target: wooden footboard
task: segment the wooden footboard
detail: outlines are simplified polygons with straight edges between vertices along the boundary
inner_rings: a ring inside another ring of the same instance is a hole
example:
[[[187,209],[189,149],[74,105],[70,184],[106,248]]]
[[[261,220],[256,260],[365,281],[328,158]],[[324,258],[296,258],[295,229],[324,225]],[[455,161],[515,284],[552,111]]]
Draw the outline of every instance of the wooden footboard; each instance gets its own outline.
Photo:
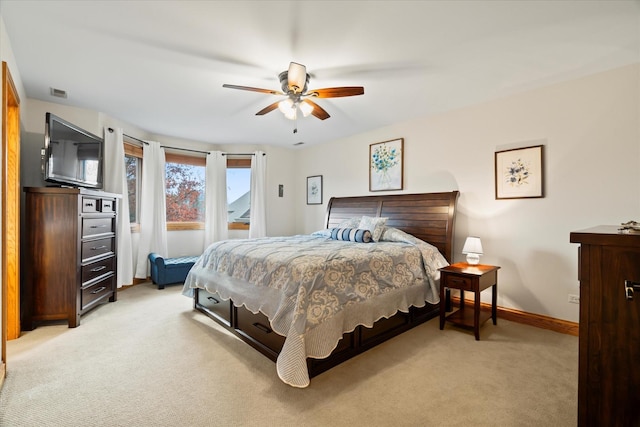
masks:
[[[371,348],[439,315],[439,305],[427,304],[423,308],[411,307],[409,313],[400,312],[388,319],[384,318],[375,323],[371,329],[359,325],[353,332],[344,334],[337,346],[330,356],[324,359],[307,359],[307,367],[311,378]],[[201,289],[195,289],[194,300],[194,308],[203,313],[220,324],[250,345],[275,362],[286,338],[277,334],[270,328],[268,318],[260,313],[254,314],[243,307],[235,307],[231,301],[223,301],[217,294],[213,294]]]

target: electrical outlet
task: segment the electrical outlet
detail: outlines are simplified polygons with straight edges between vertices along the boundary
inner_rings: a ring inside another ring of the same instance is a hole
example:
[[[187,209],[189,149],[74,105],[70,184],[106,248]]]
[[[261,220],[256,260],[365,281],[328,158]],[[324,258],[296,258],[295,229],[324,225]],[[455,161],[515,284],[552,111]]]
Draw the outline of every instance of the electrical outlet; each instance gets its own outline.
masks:
[[[579,295],[571,294],[569,294],[568,297],[568,302],[571,303],[579,304],[580,303],[580,299]]]

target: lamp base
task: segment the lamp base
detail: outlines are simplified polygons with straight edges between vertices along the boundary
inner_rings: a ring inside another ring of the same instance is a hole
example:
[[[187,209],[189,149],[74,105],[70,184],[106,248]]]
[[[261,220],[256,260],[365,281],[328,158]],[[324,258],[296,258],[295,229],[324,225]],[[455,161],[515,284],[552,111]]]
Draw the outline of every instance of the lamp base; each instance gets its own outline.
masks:
[[[471,265],[475,265],[479,264],[480,258],[481,257],[477,254],[469,253],[466,257],[467,263]]]

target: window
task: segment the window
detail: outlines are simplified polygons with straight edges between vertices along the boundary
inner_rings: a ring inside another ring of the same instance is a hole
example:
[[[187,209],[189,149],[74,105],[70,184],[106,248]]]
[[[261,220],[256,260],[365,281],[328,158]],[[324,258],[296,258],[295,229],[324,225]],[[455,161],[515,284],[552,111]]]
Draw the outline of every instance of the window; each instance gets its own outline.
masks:
[[[129,213],[129,220],[132,226],[132,229],[137,229],[140,215],[139,206],[139,200],[142,171],[142,148],[133,144],[124,142],[126,176],[128,193]]]
[[[205,194],[205,175],[206,159],[202,157],[196,157],[166,153],[166,176],[166,210],[167,230],[200,229],[204,228]]]
[[[227,159],[227,191],[228,217],[229,229],[240,229],[249,230],[250,207],[251,159]]]
[[[165,165],[166,169],[166,188],[167,230],[187,230],[204,229],[205,191],[205,181],[206,161],[205,157],[195,157],[170,153],[166,153]],[[229,219],[229,229],[249,230],[250,202],[251,158],[227,159],[227,195]],[[128,198],[132,231],[139,231],[141,182],[143,154],[141,146],[125,141],[125,162],[128,192]]]

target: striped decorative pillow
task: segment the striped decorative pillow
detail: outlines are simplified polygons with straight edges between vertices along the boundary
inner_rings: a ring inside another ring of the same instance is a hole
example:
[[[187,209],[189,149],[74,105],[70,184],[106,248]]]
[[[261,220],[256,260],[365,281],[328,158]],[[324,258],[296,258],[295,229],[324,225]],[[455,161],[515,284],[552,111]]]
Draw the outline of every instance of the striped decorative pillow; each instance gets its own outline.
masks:
[[[372,240],[371,232],[368,230],[353,228],[331,228],[331,238],[335,240],[350,241],[354,242],[367,243],[371,242]]]

